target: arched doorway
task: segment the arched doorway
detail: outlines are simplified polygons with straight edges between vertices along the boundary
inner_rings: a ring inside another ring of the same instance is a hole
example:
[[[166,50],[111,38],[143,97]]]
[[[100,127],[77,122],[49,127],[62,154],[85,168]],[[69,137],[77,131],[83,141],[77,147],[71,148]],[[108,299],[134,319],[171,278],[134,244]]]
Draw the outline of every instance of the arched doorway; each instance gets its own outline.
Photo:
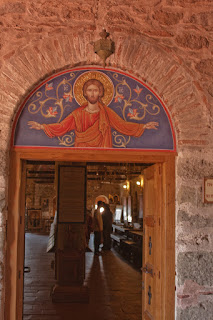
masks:
[[[152,181],[151,185],[160,192],[160,197],[155,196],[159,210],[157,220],[148,215],[147,220],[147,227],[157,226],[160,233],[161,240],[158,252],[158,264],[161,270],[155,276],[160,284],[161,292],[160,291],[161,299],[158,306],[157,319],[174,319],[174,293],[175,261],[175,164],[176,149],[173,129],[170,132],[170,137],[173,138],[173,143],[167,141],[167,151],[165,145],[157,143],[162,147],[160,149],[155,146],[156,140],[149,150],[144,144],[143,148],[135,148],[135,141],[128,140],[125,136],[122,144],[126,147],[129,142],[132,143],[132,147],[123,149],[119,148],[98,148],[94,150],[82,148],[61,148],[59,153],[55,147],[54,141],[52,146],[47,147],[41,144],[41,139],[37,145],[29,145],[28,141],[24,138],[24,145],[22,138],[26,137],[26,133],[16,135],[15,145],[11,147],[10,168],[9,209],[8,230],[8,251],[7,258],[9,267],[7,271],[7,296],[11,298],[7,302],[6,309],[7,319],[21,319],[22,313],[23,268],[24,228],[23,217],[24,207],[23,190],[24,186],[22,176],[23,169],[25,160],[32,160],[84,162],[121,162],[156,163],[155,173],[149,175],[154,179],[147,177],[147,181]],[[136,108],[125,109],[128,103],[132,103],[130,98],[124,101],[123,116],[124,120],[127,116],[136,120],[139,118]],[[117,86],[117,90],[110,98],[114,97],[116,101],[124,100],[124,92],[119,91]],[[49,104],[45,110],[45,114],[48,118],[52,118],[57,109],[50,109]],[[158,120],[165,124],[169,123],[165,109],[161,108],[165,118]],[[45,84],[45,92],[51,91],[52,85],[49,78],[49,82]],[[64,99],[73,99],[72,91],[67,91]],[[144,266],[144,277],[149,276],[149,269]],[[135,92],[138,97],[142,89],[141,88],[136,86]],[[144,315],[144,319],[149,319],[149,311]],[[149,249],[149,244],[146,240],[144,247]],[[167,131],[163,131],[161,137],[165,137]],[[67,142],[60,138],[59,142],[63,144]],[[137,102],[141,107],[144,103],[138,100]],[[154,104],[154,110],[159,107],[155,102]],[[145,292],[144,295],[150,295],[150,292]],[[151,135],[148,140],[153,142]],[[114,145],[116,141],[116,135],[115,133]],[[71,144],[74,143],[71,136]],[[18,115],[21,116],[21,109]],[[22,128],[20,121],[19,128]],[[44,103],[39,105],[44,107]]]

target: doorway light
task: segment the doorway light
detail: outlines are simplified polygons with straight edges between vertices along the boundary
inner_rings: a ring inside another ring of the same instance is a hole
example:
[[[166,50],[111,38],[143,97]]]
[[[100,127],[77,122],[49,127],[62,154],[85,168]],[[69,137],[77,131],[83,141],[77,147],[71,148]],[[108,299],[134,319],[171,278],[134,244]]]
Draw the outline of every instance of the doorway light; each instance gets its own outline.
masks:
[[[130,186],[130,185],[129,181],[126,181],[126,182],[123,186],[124,189],[129,190]]]

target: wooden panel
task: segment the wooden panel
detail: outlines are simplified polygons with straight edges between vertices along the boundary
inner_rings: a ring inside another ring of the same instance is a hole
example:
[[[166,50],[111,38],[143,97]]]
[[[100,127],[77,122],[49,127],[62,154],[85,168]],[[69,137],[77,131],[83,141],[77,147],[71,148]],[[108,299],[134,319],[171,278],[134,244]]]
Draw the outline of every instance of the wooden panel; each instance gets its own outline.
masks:
[[[86,167],[68,166],[59,166],[59,180],[58,203],[58,219],[59,223],[82,222],[83,224],[85,217],[85,203],[86,195],[85,191],[86,187]]]
[[[167,161],[170,157],[172,160],[177,153],[160,152],[150,152],[148,151],[144,153],[142,151],[116,150],[111,151],[111,150],[94,150],[59,150],[61,152],[48,150],[48,152],[44,150],[27,150],[23,148],[17,148],[12,151],[17,154],[20,158],[30,160],[37,160],[62,161],[76,161],[80,162],[84,161],[91,162],[122,162],[147,163],[155,163]]]
[[[170,161],[165,162],[163,165],[163,201],[164,201],[161,221],[162,239],[162,255],[161,260],[162,270],[165,270],[162,274],[162,283],[164,284],[162,294],[162,319],[168,320],[175,319],[175,158]]]
[[[144,224],[150,227],[154,227],[154,226],[156,222],[156,221],[154,217],[155,216],[148,216],[144,217]]]
[[[21,166],[21,181],[19,195],[19,207],[20,213],[19,222],[18,243],[21,248],[20,253],[18,253],[18,257],[17,257],[19,269],[17,280],[18,280],[18,287],[19,293],[17,301],[17,307],[19,310],[23,310],[23,302],[24,280],[24,268],[25,248],[25,204],[26,182],[26,161],[22,161]],[[22,319],[22,318],[19,313],[17,316],[17,320]]]
[[[160,261],[161,257],[161,232],[159,223],[156,223],[160,220],[162,202],[161,197],[162,181],[161,168],[161,164],[156,164],[143,171],[145,179],[144,184],[144,224],[143,269],[143,278],[144,288],[142,301],[143,319],[150,319],[161,320],[161,286],[162,284],[160,279],[161,267]]]
[[[59,250],[57,251],[58,257],[58,280],[60,285],[83,285],[84,275],[85,256],[84,252],[80,251],[70,251],[66,252]]]
[[[154,319],[148,311],[144,312],[144,320],[154,320]]]

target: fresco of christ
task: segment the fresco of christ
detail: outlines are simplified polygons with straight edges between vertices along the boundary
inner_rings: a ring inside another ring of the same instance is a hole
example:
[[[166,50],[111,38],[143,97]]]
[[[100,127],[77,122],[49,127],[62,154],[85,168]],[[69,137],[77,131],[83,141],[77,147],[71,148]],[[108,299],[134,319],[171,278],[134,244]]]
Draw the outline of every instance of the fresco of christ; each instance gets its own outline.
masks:
[[[43,130],[48,137],[52,138],[62,136],[74,129],[75,133],[75,143],[73,147],[112,148],[112,140],[111,127],[122,134],[135,137],[140,137],[146,129],[151,129],[158,130],[158,122],[149,122],[145,124],[129,122],[124,120],[111,109],[103,103],[102,99],[104,96],[104,86],[102,82],[96,79],[88,79],[82,86],[83,95],[86,100],[80,107],[75,110],[63,120],[59,123],[43,124],[33,121],[28,122],[30,129]]]

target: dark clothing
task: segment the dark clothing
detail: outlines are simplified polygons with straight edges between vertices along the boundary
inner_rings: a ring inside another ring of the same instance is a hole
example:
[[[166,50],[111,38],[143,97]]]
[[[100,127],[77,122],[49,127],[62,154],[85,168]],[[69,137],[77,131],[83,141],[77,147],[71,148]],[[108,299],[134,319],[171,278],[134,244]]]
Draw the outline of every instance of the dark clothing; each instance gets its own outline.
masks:
[[[112,222],[113,216],[112,212],[111,212],[108,204],[104,204],[104,211],[102,215],[103,223],[103,249],[106,250],[110,250],[111,248],[111,236],[110,236],[112,229]]]
[[[99,247],[101,243],[101,232],[99,231],[94,231],[94,250],[95,254],[98,254],[99,252]]]
[[[111,248],[111,238],[110,233],[111,235],[111,228],[110,230],[104,229],[103,230],[103,250],[110,250]]]
[[[100,203],[98,209],[94,211],[93,227],[94,229],[94,242],[95,254],[98,254],[99,252],[99,247],[101,243],[101,239],[103,228],[103,224],[102,217],[100,211],[101,204]]]
[[[85,232],[86,241],[86,245],[87,247],[89,242],[90,236],[90,234],[93,230],[93,219],[91,215],[90,216],[90,212],[87,212],[86,217]]]

